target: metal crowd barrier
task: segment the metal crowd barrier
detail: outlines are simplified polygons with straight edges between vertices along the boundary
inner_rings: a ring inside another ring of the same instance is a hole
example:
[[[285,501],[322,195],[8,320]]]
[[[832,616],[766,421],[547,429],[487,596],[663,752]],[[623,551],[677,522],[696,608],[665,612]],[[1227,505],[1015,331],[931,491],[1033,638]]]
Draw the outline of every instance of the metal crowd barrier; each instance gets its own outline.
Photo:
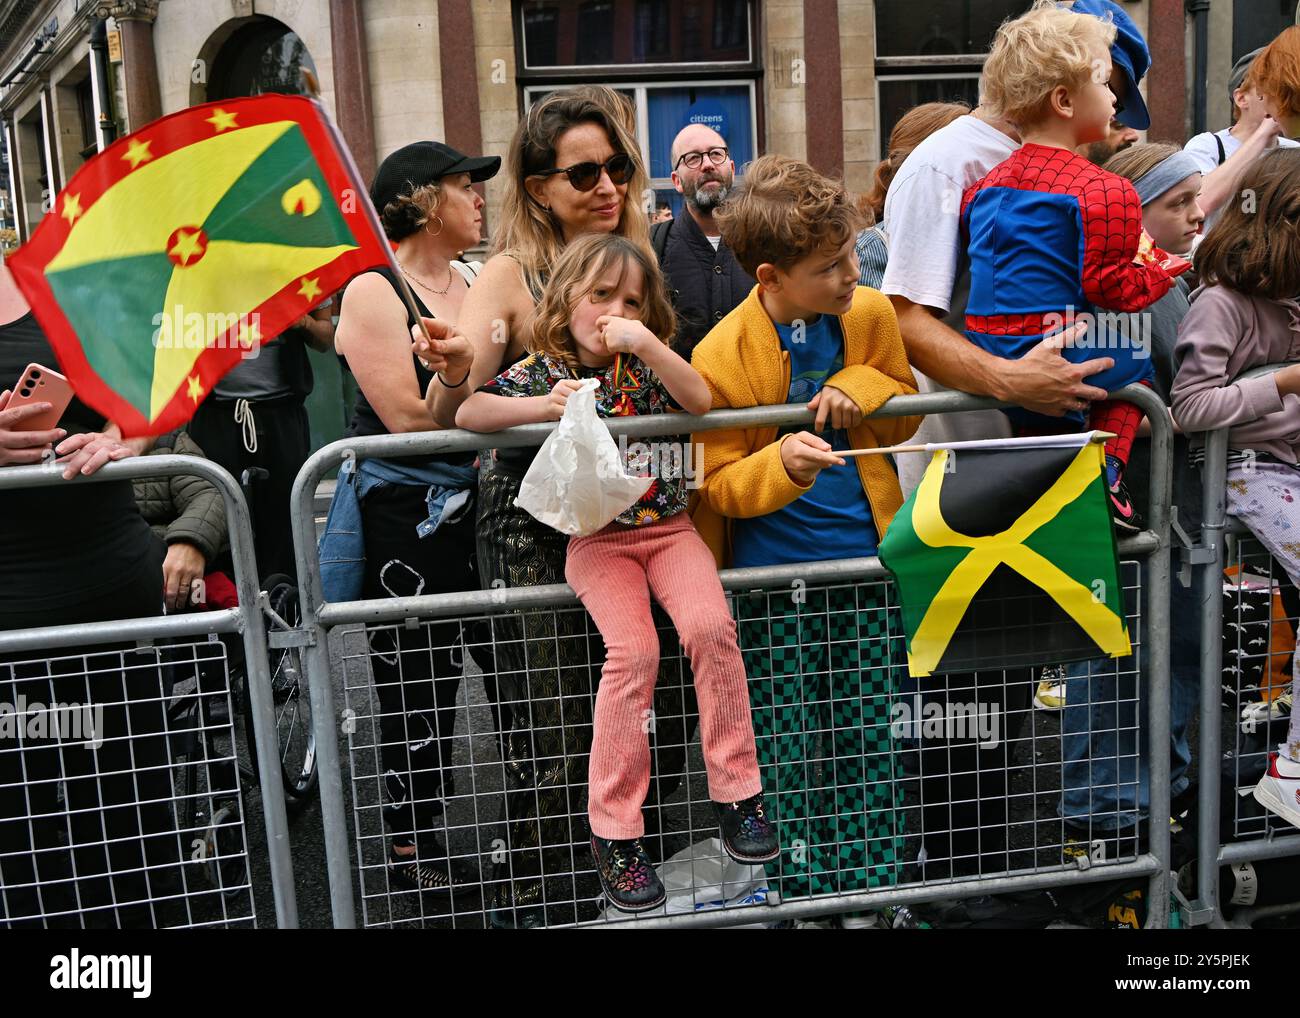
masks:
[[[1220,899],[1221,868],[1300,855],[1300,836],[1283,820],[1257,807],[1249,792],[1255,781],[1243,779],[1243,774],[1254,774],[1272,746],[1269,718],[1243,722],[1239,711],[1263,700],[1270,663],[1277,655],[1272,646],[1274,625],[1282,620],[1273,611],[1273,593],[1280,586],[1291,586],[1287,576],[1239,521],[1227,514],[1226,483],[1229,428],[1206,434],[1203,474],[1203,524],[1200,541],[1184,555],[1200,576],[1202,660],[1199,725],[1198,858],[1194,888],[1188,881],[1190,922],[1195,925],[1228,926]],[[1236,546],[1233,561],[1240,573],[1261,577],[1266,592],[1263,625],[1246,621],[1248,585],[1238,582],[1225,593],[1225,575],[1230,537]],[[1234,789],[1224,789],[1222,768],[1225,707],[1229,705],[1234,736],[1232,751]],[[1224,600],[1228,600],[1238,617],[1230,624],[1233,663],[1225,673]],[[1242,736],[1262,726],[1263,744],[1244,747]],[[1261,376],[1286,366],[1279,363],[1245,372],[1239,380]],[[1253,901],[1253,887],[1235,904],[1247,906]],[[1269,912],[1300,909],[1300,903],[1270,908]],[[1265,676],[1265,683],[1250,678],[1250,669]],[[1284,739],[1286,718],[1280,718],[1281,732]],[[1225,802],[1232,805],[1225,824]],[[1204,860],[1216,860],[1216,865],[1204,865]],[[1241,924],[1244,912],[1234,918]],[[1293,616],[1290,624],[1300,626]]]
[[[275,912],[279,927],[298,925],[264,625],[247,503],[229,473],[207,460],[159,454],[107,464],[93,476],[65,481],[54,464],[0,469],[0,491],[133,480],[139,478],[195,474],[217,487],[226,507],[239,608],[0,632],[0,700],[13,696],[9,722],[28,727],[12,739],[0,737],[0,925],[224,927],[255,925],[252,861],[234,732],[229,667],[221,633],[243,642]],[[73,701],[82,701],[92,719],[99,709],[101,731],[78,731]],[[32,728],[37,713],[43,713],[48,724]],[[36,697],[46,702],[33,713]]]
[[[797,705],[799,719],[821,712],[805,734],[820,741],[809,757],[808,802],[794,811],[808,831],[837,822],[840,795],[878,795],[857,813],[871,829],[851,832],[855,852],[870,846],[870,865],[831,857],[813,886],[810,867],[731,873],[720,860],[696,742],[689,736],[680,658],[671,627],[661,628],[664,661],[659,690],[679,693],[675,707],[650,712],[658,766],[646,812],[661,861],[676,847],[669,905],[681,910],[633,918],[600,907],[592,860],[581,839],[585,761],[566,763],[566,739],[583,752],[600,639],[567,584],[454,592],[339,603],[323,603],[313,499],[323,474],[348,457],[397,457],[540,445],[554,425],[533,425],[490,435],[451,431],[345,439],[317,451],[302,468],[293,490],[293,526],[301,605],[301,642],[316,730],[322,809],[333,922],[338,929],[356,926],[359,890],[364,925],[482,926],[497,918],[520,924],[540,913],[546,925],[720,926],[793,920],[915,903],[1124,880],[1144,882],[1148,926],[1168,924],[1170,833],[1165,822],[1151,823],[1147,843],[1113,844],[1100,829],[1082,845],[1067,839],[1054,810],[1063,782],[1059,723],[1027,705],[1037,676],[1002,671],[985,680],[1017,724],[999,772],[1004,791],[998,803],[926,798],[940,782],[972,777],[949,764],[930,764],[905,725],[868,747],[873,728],[934,687],[904,688],[906,669],[889,645],[900,641],[885,571],[875,557],[720,573],[740,620],[743,653],[747,620],[761,627],[795,612],[800,626],[841,628],[825,645],[866,676],[861,654],[883,663],[881,688],[837,699],[833,691]],[[1134,746],[1113,764],[1126,773],[1124,794],[1136,795],[1138,754],[1148,761],[1151,817],[1169,816],[1169,519],[1172,431],[1163,404],[1147,386],[1123,390],[1153,421],[1149,530],[1121,541],[1136,662],[1128,672],[1113,671],[1112,723]],[[454,776],[436,791],[448,864],[481,871],[453,892],[400,892],[387,880],[382,815],[386,784],[397,778],[397,796],[412,794],[415,774],[396,774],[381,756],[384,748],[403,740],[413,752],[417,733],[450,744]],[[427,732],[411,733],[399,710],[385,712],[376,701],[368,665],[381,654],[397,667],[450,650],[461,654],[466,676],[455,705],[433,709]],[[685,416],[609,420],[611,432],[631,439],[723,428],[810,424],[813,416],[803,406],[777,406]],[[954,413],[1000,406],[992,400],[945,392],[892,398],[875,417]],[[529,683],[557,682],[551,735],[531,729]],[[494,911],[501,885],[524,874],[534,896]],[[336,705],[329,634],[340,630],[343,705]],[[863,735],[845,758],[824,747],[847,733]],[[996,829],[999,847],[990,866],[981,847]],[[833,661],[818,675],[797,674],[797,685],[834,676]],[[800,841],[801,850],[834,854],[827,844]],[[789,608],[795,590],[813,608]],[[1138,591],[1138,560],[1145,560],[1145,589]],[[847,758],[857,770],[845,776],[836,771]],[[510,740],[535,741],[521,755]],[[346,772],[340,754],[340,740],[349,748]],[[780,823],[783,808],[767,796]],[[1135,718],[1146,708],[1145,733]],[[523,724],[502,719],[521,711]],[[398,723],[385,737],[383,720]]]

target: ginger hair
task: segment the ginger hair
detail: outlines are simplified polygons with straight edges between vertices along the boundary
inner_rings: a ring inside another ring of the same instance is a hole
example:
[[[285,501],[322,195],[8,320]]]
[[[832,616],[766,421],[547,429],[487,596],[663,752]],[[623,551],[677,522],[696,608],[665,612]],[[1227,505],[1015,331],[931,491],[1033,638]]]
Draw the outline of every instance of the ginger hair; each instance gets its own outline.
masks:
[[[1285,29],[1264,49],[1252,64],[1242,87],[1250,87],[1260,94],[1273,98],[1277,105],[1279,114],[1284,117],[1300,117],[1300,24]]]

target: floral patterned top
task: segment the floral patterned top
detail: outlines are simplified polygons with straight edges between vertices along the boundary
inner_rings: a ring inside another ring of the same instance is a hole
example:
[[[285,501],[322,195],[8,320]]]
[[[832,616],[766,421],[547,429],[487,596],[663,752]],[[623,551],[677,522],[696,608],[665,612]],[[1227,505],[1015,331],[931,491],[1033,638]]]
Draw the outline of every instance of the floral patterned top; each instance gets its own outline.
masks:
[[[648,415],[682,411],[656,374],[636,358],[620,356],[613,365],[603,368],[580,367],[576,373],[560,360],[536,352],[520,359],[477,391],[502,396],[545,396],[562,379],[598,378],[601,383],[594,396],[599,417]],[[640,500],[613,521],[628,526],[644,526],[686,511],[690,487],[695,487],[698,467],[688,437],[667,435],[633,442],[622,436],[617,440],[630,475],[654,477],[652,484]]]

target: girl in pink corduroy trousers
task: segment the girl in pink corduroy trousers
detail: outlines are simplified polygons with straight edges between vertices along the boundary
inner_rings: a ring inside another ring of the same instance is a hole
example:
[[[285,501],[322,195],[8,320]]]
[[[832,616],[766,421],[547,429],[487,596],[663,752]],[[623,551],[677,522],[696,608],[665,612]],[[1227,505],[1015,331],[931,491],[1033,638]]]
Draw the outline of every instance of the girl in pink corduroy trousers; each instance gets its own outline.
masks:
[[[596,700],[590,766],[589,818],[598,873],[611,904],[626,912],[646,911],[662,904],[666,895],[642,844],[642,807],[650,780],[650,748],[646,728],[659,666],[659,640],[651,615],[651,596],[669,613],[691,664],[699,707],[703,756],[725,850],[738,861],[756,864],[776,858],[779,843],[763,804],[745,674],[733,620],[710,552],[687,515],[688,491],[680,476],[656,478],[640,500],[597,534],[570,539],[565,576],[598,626],[607,650]],[[597,411],[603,416],[709,411],[713,399],[704,381],[662,338],[674,332],[674,318],[660,271],[647,250],[621,236],[600,234],[582,237],[566,246],[534,318],[530,353],[468,398],[457,413],[457,425],[482,432],[561,418],[568,397],[586,378],[598,378]],[[662,439],[629,448],[629,473],[644,473],[643,454],[651,463],[686,462],[679,447],[667,456],[654,446],[682,439]]]

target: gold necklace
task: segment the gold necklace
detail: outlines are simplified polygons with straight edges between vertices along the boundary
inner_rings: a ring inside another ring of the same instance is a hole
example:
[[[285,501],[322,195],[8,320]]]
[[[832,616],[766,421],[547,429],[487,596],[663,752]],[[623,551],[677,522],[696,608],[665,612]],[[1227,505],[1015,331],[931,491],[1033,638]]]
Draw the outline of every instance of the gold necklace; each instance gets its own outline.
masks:
[[[421,279],[409,270],[400,260],[398,263],[402,270],[404,275],[413,281],[418,283],[432,293],[440,296],[448,294],[452,282],[453,272],[451,264],[448,264],[448,278],[446,286],[440,290],[432,286],[427,282]]]

